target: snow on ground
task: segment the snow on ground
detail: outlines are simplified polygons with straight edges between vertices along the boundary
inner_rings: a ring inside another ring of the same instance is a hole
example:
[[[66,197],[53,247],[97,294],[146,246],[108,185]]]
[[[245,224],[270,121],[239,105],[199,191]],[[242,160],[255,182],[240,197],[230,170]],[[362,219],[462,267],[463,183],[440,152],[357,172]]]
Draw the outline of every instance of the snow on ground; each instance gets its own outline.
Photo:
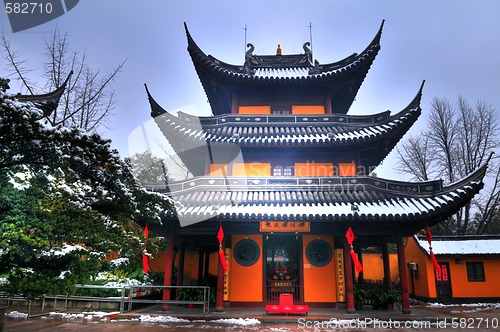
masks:
[[[170,316],[157,316],[141,315],[139,319],[142,322],[146,322],[167,323],[186,323],[190,322],[189,320],[185,319],[181,319],[176,317]]]
[[[96,318],[101,318],[101,319],[109,317],[115,315],[119,314],[119,312],[110,312],[92,311],[88,311],[90,312],[75,313],[51,312],[48,314],[53,317],[57,317],[65,319],[86,319],[90,320]]]
[[[252,318],[237,318],[221,319],[206,321],[181,319],[174,316],[158,316],[142,315],[138,318],[130,319],[120,319],[121,322],[126,321],[138,321],[146,323],[184,323],[203,322],[228,325],[233,326],[252,326],[261,324],[259,320]],[[86,320],[98,319],[105,320],[115,318],[120,313],[118,312],[87,311],[89,312],[75,313],[54,312],[50,312],[45,316],[41,317],[44,318],[54,317],[64,319],[88,319]],[[5,317],[27,319],[29,314],[15,311],[7,313]]]
[[[472,313],[487,310],[496,309],[500,309],[500,303],[480,303],[458,304],[451,304],[431,303],[427,303],[426,306],[434,308],[449,308],[451,313]]]
[[[26,319],[28,318],[28,314],[26,313],[22,313],[17,311],[13,311],[11,312],[5,313],[5,317],[22,319]]]
[[[209,321],[211,323],[215,323],[231,325],[246,326],[259,325],[260,321],[254,318],[232,318],[228,319],[221,319]]]

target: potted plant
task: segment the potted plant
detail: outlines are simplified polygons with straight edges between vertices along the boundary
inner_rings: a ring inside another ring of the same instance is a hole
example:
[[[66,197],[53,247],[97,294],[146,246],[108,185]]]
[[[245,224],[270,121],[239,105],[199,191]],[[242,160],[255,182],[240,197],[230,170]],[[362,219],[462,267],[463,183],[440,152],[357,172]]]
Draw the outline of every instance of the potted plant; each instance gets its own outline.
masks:
[[[386,292],[385,299],[385,305],[386,309],[390,310],[394,309],[394,305],[395,305],[399,306],[401,302],[401,296],[399,291],[394,289],[391,290]]]
[[[179,294],[177,300],[186,301],[195,301],[197,296],[197,289],[189,288],[182,288],[180,289],[179,290]],[[187,304],[188,307],[192,307],[194,305],[190,304]]]
[[[211,289],[210,294],[210,298],[206,299],[204,297],[204,293],[203,289],[199,288],[181,288],[179,291],[179,295],[177,299],[179,300],[188,301],[195,301],[200,302],[206,300],[207,300],[212,303],[216,302],[215,301],[215,294]],[[192,307],[194,305],[192,304],[187,304],[188,307]]]
[[[367,295],[365,290],[359,287],[354,287],[354,300],[355,308],[356,310],[360,310],[363,309],[363,305],[365,300],[367,299]]]
[[[376,310],[381,308],[380,307],[386,302],[386,293],[381,287],[375,286],[368,290],[368,297],[372,305],[372,308]]]

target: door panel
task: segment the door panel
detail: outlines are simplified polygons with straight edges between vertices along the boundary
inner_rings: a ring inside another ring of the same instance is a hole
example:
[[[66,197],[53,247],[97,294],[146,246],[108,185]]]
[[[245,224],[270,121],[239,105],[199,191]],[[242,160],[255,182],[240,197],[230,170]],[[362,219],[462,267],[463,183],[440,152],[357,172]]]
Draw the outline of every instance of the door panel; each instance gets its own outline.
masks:
[[[451,280],[449,269],[449,264],[446,262],[438,262],[441,269],[440,273],[435,272],[436,287],[437,299],[440,301],[447,302],[451,301],[452,297]]]

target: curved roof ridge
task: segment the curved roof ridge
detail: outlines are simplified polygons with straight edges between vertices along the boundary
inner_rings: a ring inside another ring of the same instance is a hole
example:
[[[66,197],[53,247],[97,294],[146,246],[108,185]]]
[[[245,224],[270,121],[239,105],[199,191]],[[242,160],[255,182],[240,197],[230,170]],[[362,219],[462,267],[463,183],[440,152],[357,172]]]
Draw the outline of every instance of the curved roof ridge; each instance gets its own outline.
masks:
[[[454,182],[444,187],[447,191],[451,191],[460,188],[469,183],[474,182],[482,182],[483,179],[486,173],[489,163],[492,158],[495,152],[491,152],[486,161],[485,161],[478,167],[472,172],[470,173],[465,177]]]
[[[44,116],[48,116],[58,107],[59,101],[73,73],[71,70],[67,77],[61,86],[50,92],[45,94],[33,95],[26,95],[18,94],[13,97],[22,102],[32,102],[44,112]]]
[[[409,184],[417,186],[436,186],[436,185],[440,188],[442,188],[442,183],[443,183],[442,179],[431,180],[423,181],[406,181],[396,180],[368,175],[365,177],[373,181],[381,181],[394,184],[397,185],[405,185]]]
[[[420,111],[420,104],[422,96],[423,88],[425,83],[424,79],[417,93],[410,103],[404,108],[402,110],[395,114],[390,116],[389,120],[393,120],[399,118],[405,114],[406,113],[412,110],[419,109]]]
[[[206,57],[207,56],[202,50],[196,43],[192,37],[188,29],[187,24],[188,23],[184,22],[184,26],[188,43],[188,50],[193,49],[197,52]]]
[[[151,115],[153,118],[162,115],[169,115],[172,117],[174,116],[171,114],[158,104],[158,103],[151,95],[146,83],[144,83],[144,84],[148,98],[150,104],[151,110]]]
[[[380,27],[378,31],[372,40],[364,50],[360,53],[354,53],[338,61],[330,63],[321,64],[321,66],[328,70],[325,71],[328,71],[335,68],[342,67],[347,63],[353,62],[354,59],[360,56],[369,52],[372,48],[376,47],[380,47],[380,42],[384,24],[385,20],[382,20],[381,26]]]
[[[275,57],[278,59],[284,59],[287,57],[309,57],[312,53],[310,52],[278,56],[270,55],[255,55],[248,52],[252,52],[254,48],[250,42],[246,47],[250,47],[250,49],[245,56],[245,63],[241,65],[229,64],[211,55],[207,55],[197,44],[188,29],[186,22],[184,22],[184,25],[188,42],[188,50],[196,54],[200,57],[205,59],[215,66],[231,70],[243,75],[254,76],[254,69],[271,68],[269,64],[260,64],[254,63],[250,64],[249,59],[254,59]],[[319,63],[313,64],[309,60],[307,66],[311,71],[308,75],[318,75],[347,66],[355,62],[371,51],[375,47],[379,48],[380,44],[381,36],[385,20],[383,20],[379,29],[376,35],[364,50],[360,53],[354,53],[338,61],[330,63],[320,64]],[[294,63],[288,68],[296,68],[295,63]],[[280,66],[286,68],[282,62],[280,62]],[[309,43],[307,41],[304,45]]]

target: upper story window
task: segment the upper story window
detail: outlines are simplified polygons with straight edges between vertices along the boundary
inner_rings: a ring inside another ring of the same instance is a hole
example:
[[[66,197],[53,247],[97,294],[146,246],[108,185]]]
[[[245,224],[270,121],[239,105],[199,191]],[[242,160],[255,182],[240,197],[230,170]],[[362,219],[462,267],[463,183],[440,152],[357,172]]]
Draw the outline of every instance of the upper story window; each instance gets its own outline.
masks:
[[[467,276],[469,282],[478,282],[485,281],[484,267],[483,262],[466,262]]]
[[[280,165],[278,166],[273,166],[272,169],[272,176],[293,176],[294,174],[293,170],[293,166],[284,166]]]
[[[284,105],[273,105],[271,108],[271,114],[291,114],[292,112],[290,106]]]

